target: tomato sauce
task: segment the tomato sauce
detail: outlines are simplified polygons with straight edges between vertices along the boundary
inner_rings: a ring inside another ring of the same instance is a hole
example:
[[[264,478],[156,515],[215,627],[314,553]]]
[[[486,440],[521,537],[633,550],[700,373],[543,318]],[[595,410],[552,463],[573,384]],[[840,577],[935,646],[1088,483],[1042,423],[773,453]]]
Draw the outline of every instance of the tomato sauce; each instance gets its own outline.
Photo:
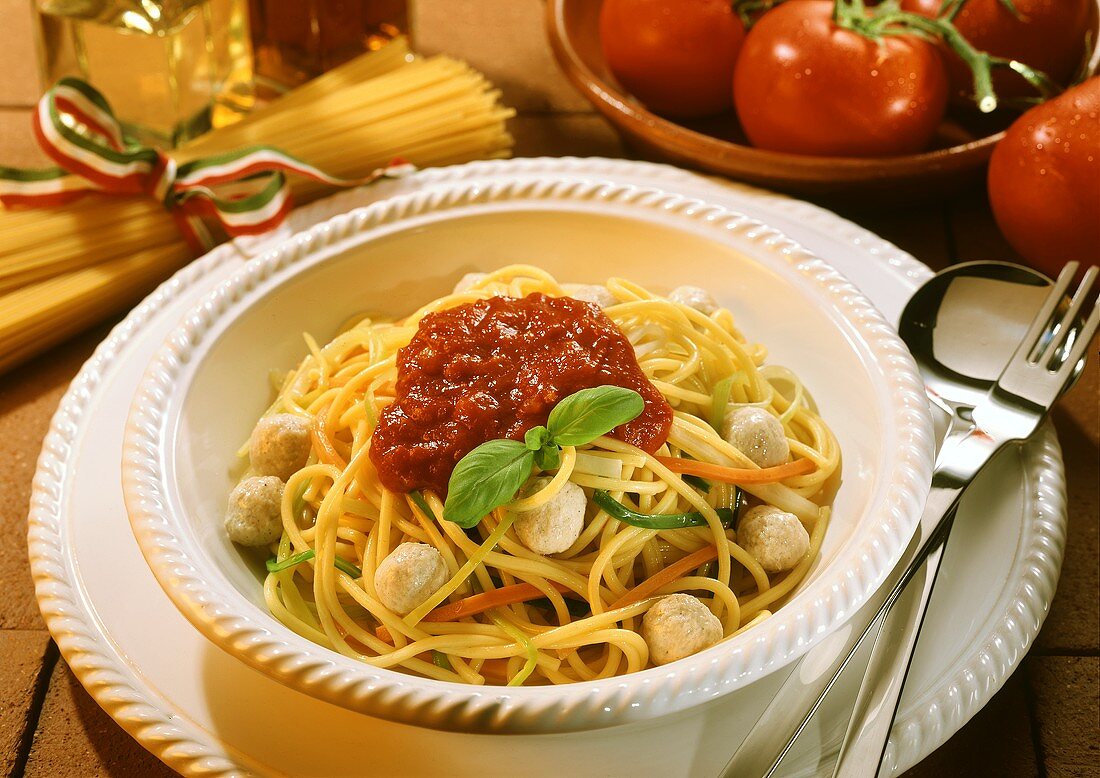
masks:
[[[563,398],[579,390],[608,384],[636,390],[646,403],[642,415],[612,431],[612,436],[652,453],[666,440],[672,421],[672,409],[639,368],[632,346],[615,324],[594,304],[536,293],[523,298],[496,297],[425,315],[409,345],[398,352],[397,399],[383,411],[372,440],[370,457],[387,489],[401,493],[425,486],[443,497],[452,469],[463,456],[485,441],[502,438],[521,439],[529,428],[546,423],[550,410]]]

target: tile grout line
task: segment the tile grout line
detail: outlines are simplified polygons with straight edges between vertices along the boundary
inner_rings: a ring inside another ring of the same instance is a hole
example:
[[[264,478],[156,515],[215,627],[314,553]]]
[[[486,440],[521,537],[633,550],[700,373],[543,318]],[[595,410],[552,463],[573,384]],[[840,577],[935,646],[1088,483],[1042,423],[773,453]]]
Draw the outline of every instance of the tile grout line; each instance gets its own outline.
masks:
[[[1031,687],[1032,677],[1025,666],[1023,688],[1027,711],[1033,750],[1036,760],[1037,778],[1048,778],[1044,747],[1042,743],[1035,691]]]
[[[1100,657],[1100,649],[1090,648],[1079,648],[1057,647],[1048,648],[1044,647],[1032,648],[1028,655],[1052,658],[1091,658]]]
[[[11,774],[12,778],[20,778],[24,775],[48,689],[50,680],[60,656],[59,651],[54,641],[50,640],[36,681],[23,732],[19,742]]]

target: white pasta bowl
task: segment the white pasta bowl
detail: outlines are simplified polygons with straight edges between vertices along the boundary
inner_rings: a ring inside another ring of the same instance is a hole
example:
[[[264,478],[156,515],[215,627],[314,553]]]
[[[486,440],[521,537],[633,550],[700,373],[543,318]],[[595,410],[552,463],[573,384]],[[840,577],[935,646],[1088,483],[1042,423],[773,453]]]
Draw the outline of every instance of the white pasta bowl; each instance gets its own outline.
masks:
[[[846,621],[885,579],[913,533],[928,489],[933,452],[931,424],[921,382],[907,350],[873,306],[835,270],[776,231],[760,223],[717,206],[656,190],[569,179],[514,180],[489,184],[470,182],[395,198],[341,215],[293,237],[243,267],[195,307],[156,354],[133,401],[124,444],[123,481],[127,510],[139,545],[158,581],[181,612],[216,645],[262,672],[304,693],[373,715],[428,727],[474,732],[557,732],[604,727],[667,715],[734,691],[791,662]],[[554,687],[475,687],[430,680],[363,664],[301,638],[270,615],[263,602],[261,567],[229,542],[221,526],[235,453],[270,400],[269,370],[295,365],[303,355],[302,331],[326,341],[346,318],[363,310],[403,315],[449,290],[462,274],[518,262],[539,265],[564,281],[598,282],[621,275],[660,291],[684,283],[705,286],[732,311],[748,338],[766,343],[771,361],[797,371],[839,439],[843,454],[842,478],[820,558],[798,589],[775,615],[737,637],[670,665],[609,679]]]

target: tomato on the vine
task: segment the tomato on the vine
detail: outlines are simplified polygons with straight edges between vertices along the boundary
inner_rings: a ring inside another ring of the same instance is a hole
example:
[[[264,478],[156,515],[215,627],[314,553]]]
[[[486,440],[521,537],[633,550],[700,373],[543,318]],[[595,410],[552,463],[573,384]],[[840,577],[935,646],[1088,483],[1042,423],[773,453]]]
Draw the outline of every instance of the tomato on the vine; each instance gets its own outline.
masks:
[[[998,225],[1010,244],[1031,263],[1054,276],[1068,260],[1100,264],[1100,80],[1098,76],[1068,90],[1060,96],[1033,108],[1019,117],[996,147],[992,155],[988,176],[990,202]]]
[[[602,50],[610,69],[626,89],[654,112],[672,117],[687,118],[717,114],[730,109],[732,103],[730,89],[735,63],[745,35],[744,25],[727,0],[605,0],[600,13],[599,25]]]
[[[1083,59],[1090,22],[1090,8],[1095,0],[1011,0],[1015,13],[1008,7],[1005,0],[967,0],[952,21],[960,33],[977,49],[997,57],[1018,60],[1042,72],[1060,85],[1068,84]],[[1034,96],[1035,92],[1021,76],[1001,67],[994,75],[994,85],[999,98]],[[947,62],[952,94],[959,97],[969,96],[972,90],[971,70],[956,56],[948,51]],[[939,16],[943,6],[954,0],[902,0],[901,8],[932,18]]]
[[[833,0],[791,0],[766,13],[753,27],[744,41],[734,76],[734,102],[742,126],[753,145],[764,149],[804,154],[835,156],[891,156],[926,149],[945,113],[948,91],[947,78],[941,55],[933,44],[913,34],[883,34],[878,41],[833,22]]]

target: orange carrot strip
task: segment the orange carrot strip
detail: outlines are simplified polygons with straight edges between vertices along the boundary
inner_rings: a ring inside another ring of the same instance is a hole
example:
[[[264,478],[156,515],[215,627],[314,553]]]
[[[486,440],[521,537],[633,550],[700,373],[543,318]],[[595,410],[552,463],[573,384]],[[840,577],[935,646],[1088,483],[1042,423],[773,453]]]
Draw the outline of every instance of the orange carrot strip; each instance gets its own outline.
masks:
[[[508,680],[507,673],[507,659],[491,659],[485,661],[481,667],[480,674],[488,680],[502,684],[506,684]]]
[[[436,608],[427,614],[423,621],[436,622],[451,621],[481,613],[491,609],[539,598],[545,596],[543,591],[528,582],[503,587],[471,596]],[[568,587],[556,582],[549,582],[551,586],[561,593],[573,591]]]
[[[661,588],[706,563],[717,559],[719,550],[714,546],[707,546],[688,555],[658,572],[627,592],[608,607],[609,612],[638,602],[648,597]]]
[[[704,462],[673,457],[656,456],[655,459],[672,471],[677,473],[691,475],[712,480],[735,484],[761,484],[777,482],[793,476],[806,474],[814,470],[816,465],[810,460],[802,459],[772,467],[756,469],[744,468],[735,468]]]
[[[429,622],[449,621],[477,614],[493,608],[525,601],[543,596],[542,592],[531,584],[524,583],[505,587],[488,592],[478,594],[432,610],[422,621]],[[707,546],[688,555],[660,571],[629,591],[609,606],[607,610],[615,610],[643,600],[664,586],[693,570],[717,558],[718,550],[713,546]],[[374,632],[380,639],[392,643],[392,635],[385,626],[379,626]],[[551,586],[563,593],[571,590],[556,582],[550,582]]]
[[[481,613],[494,608],[523,602],[545,596],[543,591],[528,582],[504,587],[487,592],[480,593],[449,604],[437,607],[428,613],[421,621],[425,622],[439,622],[452,621]],[[375,631],[376,637],[392,644],[392,635],[385,626],[379,626]],[[572,591],[568,586],[555,582],[549,582],[552,587],[561,593]]]

